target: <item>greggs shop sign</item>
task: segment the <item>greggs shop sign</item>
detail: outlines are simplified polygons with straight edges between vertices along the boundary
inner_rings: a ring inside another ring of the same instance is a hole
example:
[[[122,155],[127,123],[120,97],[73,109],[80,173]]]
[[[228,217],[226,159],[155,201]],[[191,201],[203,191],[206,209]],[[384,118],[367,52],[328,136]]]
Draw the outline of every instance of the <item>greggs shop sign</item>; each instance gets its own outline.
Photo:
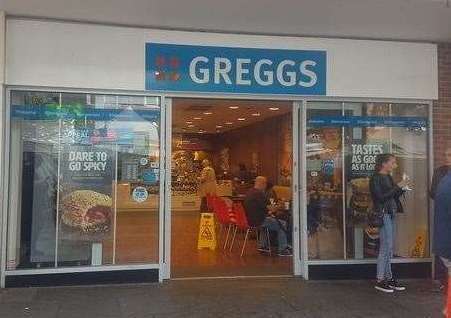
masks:
[[[326,52],[313,50],[290,50],[220,47],[146,43],[146,90],[197,92],[213,92],[265,94],[326,95]]]

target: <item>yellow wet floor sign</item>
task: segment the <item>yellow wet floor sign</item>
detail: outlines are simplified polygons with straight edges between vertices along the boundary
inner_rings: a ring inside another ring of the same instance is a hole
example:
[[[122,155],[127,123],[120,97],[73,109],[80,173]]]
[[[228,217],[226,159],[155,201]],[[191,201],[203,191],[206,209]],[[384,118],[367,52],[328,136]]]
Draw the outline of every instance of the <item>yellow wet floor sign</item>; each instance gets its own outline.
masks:
[[[216,249],[216,237],[214,219],[213,213],[201,213],[198,241],[198,249],[207,248],[214,250]]]

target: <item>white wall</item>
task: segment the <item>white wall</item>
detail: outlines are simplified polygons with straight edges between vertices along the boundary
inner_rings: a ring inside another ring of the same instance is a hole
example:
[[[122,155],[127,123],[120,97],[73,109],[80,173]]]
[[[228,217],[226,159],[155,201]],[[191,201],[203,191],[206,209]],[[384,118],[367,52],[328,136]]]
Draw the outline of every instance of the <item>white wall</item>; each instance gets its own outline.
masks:
[[[438,94],[437,71],[437,46],[432,44],[354,40],[276,37],[165,31],[81,24],[18,20],[7,20],[7,45],[6,82],[10,85],[29,85],[59,87],[140,90],[144,90],[145,70],[145,43],[150,41],[168,43],[214,45],[242,47],[294,49],[312,49],[327,50],[328,61],[327,80],[327,95],[339,97],[409,98],[416,99],[437,99]]]

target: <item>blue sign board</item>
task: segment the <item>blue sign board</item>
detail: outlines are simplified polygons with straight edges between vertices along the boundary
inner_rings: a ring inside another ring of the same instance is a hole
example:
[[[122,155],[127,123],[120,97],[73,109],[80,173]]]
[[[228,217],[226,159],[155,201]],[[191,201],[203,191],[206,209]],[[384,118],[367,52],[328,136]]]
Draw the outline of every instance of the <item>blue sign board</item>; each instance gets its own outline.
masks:
[[[220,47],[146,43],[146,75],[145,84],[146,90],[167,91],[235,93],[268,94],[321,95],[326,95],[326,80],[327,58],[325,51],[309,50],[290,50]]]
[[[320,126],[341,127],[399,127],[422,128],[426,128],[428,124],[427,118],[421,117],[391,117],[369,116],[314,116],[308,120],[308,125],[322,127]]]
[[[73,109],[70,107],[66,107],[62,109],[48,106],[24,105],[12,105],[11,117],[16,118],[21,118],[29,120],[38,120],[79,119],[89,120],[110,121],[137,121],[141,120],[154,121],[160,121],[160,109],[136,110],[112,109],[87,108],[79,109]]]

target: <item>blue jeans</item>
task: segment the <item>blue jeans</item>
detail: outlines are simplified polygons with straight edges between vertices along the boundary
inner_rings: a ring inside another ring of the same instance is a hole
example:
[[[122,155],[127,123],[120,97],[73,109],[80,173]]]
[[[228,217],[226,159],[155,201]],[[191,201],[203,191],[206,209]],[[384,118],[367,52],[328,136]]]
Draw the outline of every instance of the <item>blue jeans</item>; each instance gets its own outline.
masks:
[[[394,234],[394,217],[389,214],[385,214],[383,218],[383,226],[379,230],[379,252],[377,260],[377,278],[379,281],[384,280],[389,280],[393,278],[392,274],[391,265],[391,260],[393,256]]]
[[[261,226],[261,227],[266,228],[270,231],[273,231],[277,233],[278,247],[278,251],[281,252],[285,250],[288,246],[287,241],[287,235],[285,231],[282,227],[280,223],[284,221],[279,221],[275,218],[271,217],[266,217],[264,221]]]

